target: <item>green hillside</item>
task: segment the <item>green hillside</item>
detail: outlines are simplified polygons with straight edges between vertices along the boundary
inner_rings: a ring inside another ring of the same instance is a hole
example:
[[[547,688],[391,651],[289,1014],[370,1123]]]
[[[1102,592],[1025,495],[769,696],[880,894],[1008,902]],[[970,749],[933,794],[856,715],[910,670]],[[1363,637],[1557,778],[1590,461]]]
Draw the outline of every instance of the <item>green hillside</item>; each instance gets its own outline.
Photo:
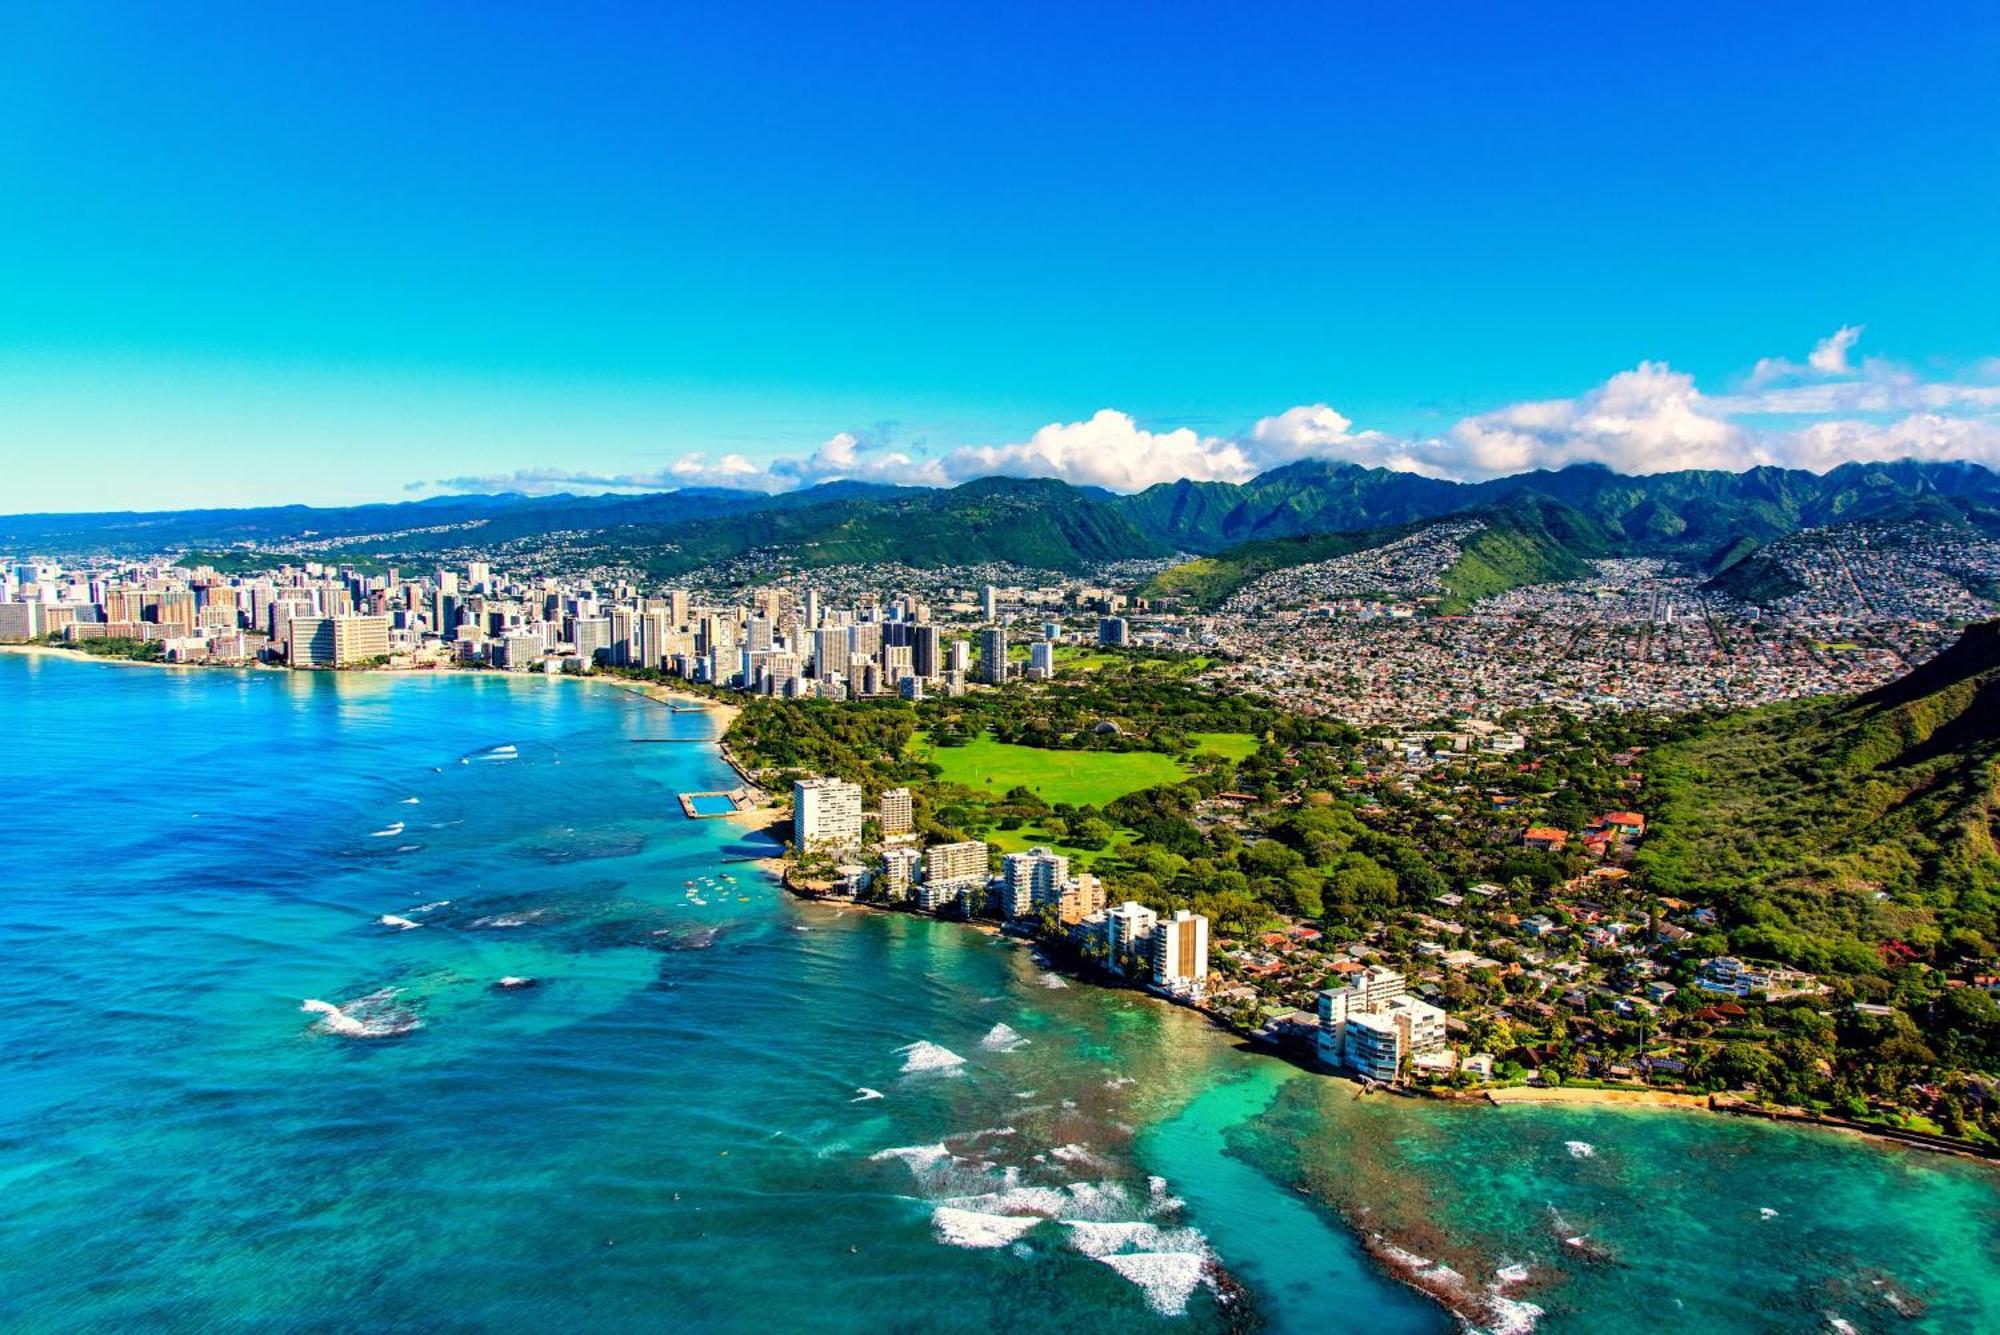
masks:
[[[1460,612],[1480,599],[1517,587],[1575,579],[1590,573],[1590,559],[1607,554],[1611,542],[1601,527],[1580,513],[1556,502],[1534,499],[1496,513],[1480,515],[1484,526],[1463,544],[1459,558],[1446,572],[1440,612]]]
[[[1646,759],[1649,836],[1638,860],[1650,887],[1660,893],[1713,903],[1723,910],[1736,950],[1838,972],[1870,974],[1881,970],[1880,942],[1897,941],[1938,959],[1989,954],[2000,933],[2000,852],[1996,852],[1996,820],[2000,820],[2000,621],[1969,628],[1951,649],[1899,681],[1866,696],[1789,702],[1718,719]]]
[[[1478,519],[1483,527],[1464,543],[1459,557],[1446,574],[1442,611],[1459,611],[1481,597],[1524,585],[1576,578],[1588,572],[1590,559],[1610,550],[1610,539],[1599,526],[1577,511],[1545,498],[1526,498],[1510,507],[1455,516],[1452,520]],[[1260,540],[1174,566],[1156,576],[1141,592],[1147,597],[1176,599],[1196,607],[1214,607],[1254,579],[1271,572],[1330,559],[1382,546],[1421,531],[1428,524],[1411,524],[1394,528]]]
[[[659,578],[756,551],[772,551],[774,562],[794,568],[889,562],[932,568],[995,560],[1051,571],[1080,572],[1099,562],[1163,554],[1163,547],[1143,535],[1114,510],[1060,481],[992,478],[941,491],[913,490],[888,496],[870,495],[799,508],[766,510],[662,528],[634,527],[607,532],[606,541]]]

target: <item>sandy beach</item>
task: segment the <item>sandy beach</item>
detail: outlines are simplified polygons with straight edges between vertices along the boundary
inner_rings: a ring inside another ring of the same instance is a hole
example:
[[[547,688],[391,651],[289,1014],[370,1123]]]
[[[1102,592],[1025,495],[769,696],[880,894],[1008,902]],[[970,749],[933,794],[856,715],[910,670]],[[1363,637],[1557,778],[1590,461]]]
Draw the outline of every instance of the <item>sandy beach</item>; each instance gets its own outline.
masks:
[[[1484,1091],[1484,1097],[1495,1105],[1518,1104],[1586,1104],[1616,1106],[1689,1108],[1706,1110],[1710,1105],[1707,1096],[1658,1090],[1513,1086]]]

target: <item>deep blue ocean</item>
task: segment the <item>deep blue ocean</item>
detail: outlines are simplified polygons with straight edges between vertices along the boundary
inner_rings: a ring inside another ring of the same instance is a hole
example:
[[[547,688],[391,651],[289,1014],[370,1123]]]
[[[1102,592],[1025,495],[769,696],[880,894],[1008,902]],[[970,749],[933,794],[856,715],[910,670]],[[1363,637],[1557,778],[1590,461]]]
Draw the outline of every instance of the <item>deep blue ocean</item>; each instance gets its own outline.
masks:
[[[734,784],[709,743],[715,722],[602,684],[464,674],[435,678],[149,669],[0,654],[0,764],[10,815],[0,893],[0,1330],[1073,1330],[1085,1327],[1439,1332],[1456,1324],[1364,1253],[1371,1208],[1421,1201],[1470,1286],[1504,1285],[1509,1319],[1574,1330],[2000,1329],[2000,1194],[1988,1169],[1827,1136],[1703,1117],[1590,1110],[1443,1111],[1376,1098],[1246,1051],[1193,1017],[1137,995],[1066,983],[1017,946],[961,926],[792,903],[747,860],[769,849],[727,821],[686,819],[674,794]],[[1604,1243],[1587,1265],[1566,1254],[1546,1211],[1587,1219]]]

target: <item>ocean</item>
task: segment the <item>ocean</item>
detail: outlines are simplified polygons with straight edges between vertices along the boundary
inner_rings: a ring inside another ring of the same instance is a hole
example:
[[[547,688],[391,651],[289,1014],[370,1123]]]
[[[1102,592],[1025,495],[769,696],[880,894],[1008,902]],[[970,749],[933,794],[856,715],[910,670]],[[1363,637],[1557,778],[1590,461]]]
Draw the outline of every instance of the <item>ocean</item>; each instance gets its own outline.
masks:
[[[770,850],[730,821],[687,819],[675,794],[735,785],[711,745],[714,721],[599,684],[466,674],[437,677],[171,671],[0,655],[0,773],[7,781],[11,854],[0,900],[0,1329],[43,1330],[1075,1330],[1090,1322],[1136,1329],[1446,1331],[1460,1324],[1395,1274],[1465,1297],[1496,1327],[1587,1331],[2000,1330],[2000,1192],[1989,1168],[1810,1131],[1687,1114],[1593,1109],[1455,1109],[1374,1097],[1251,1052],[1185,1011],[1054,975],[1027,948],[960,925],[792,902],[747,860]]]

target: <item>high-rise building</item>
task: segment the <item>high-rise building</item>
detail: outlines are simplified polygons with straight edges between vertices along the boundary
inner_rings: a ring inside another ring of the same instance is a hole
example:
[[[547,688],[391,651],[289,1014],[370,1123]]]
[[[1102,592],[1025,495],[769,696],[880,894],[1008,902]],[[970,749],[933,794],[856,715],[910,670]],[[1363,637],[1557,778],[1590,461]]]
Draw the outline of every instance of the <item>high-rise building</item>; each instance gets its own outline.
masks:
[[[849,669],[849,643],[848,628],[843,626],[827,626],[812,632],[814,643],[814,675],[823,682],[837,676],[846,677]]]
[[[1055,646],[1053,641],[1043,639],[1031,643],[1027,676],[1032,680],[1051,680],[1054,674]]]
[[[819,595],[816,590],[809,588],[805,591],[803,607],[805,629],[809,631],[816,630],[821,624],[821,608]]]
[[[910,790],[906,787],[886,790],[882,793],[879,810],[879,822],[883,836],[888,837],[909,833],[914,825],[912,796]]]
[[[1208,919],[1184,909],[1156,924],[1153,934],[1153,980],[1157,986],[1181,994],[1198,994],[1204,987],[1208,972]]]
[[[373,615],[344,615],[331,617],[291,617],[287,623],[287,662],[294,667],[341,667],[389,656],[389,617]]]
[[[1058,904],[1069,873],[1069,859],[1040,846],[1029,851],[1006,854],[1003,859],[1003,873],[1005,881],[1003,907],[1008,918],[1027,918],[1038,908]]]
[[[1098,639],[1101,646],[1122,647],[1129,643],[1129,625],[1124,617],[1111,616],[1100,619],[1098,627]]]
[[[1106,912],[1105,939],[1110,967],[1123,974],[1135,960],[1142,962],[1150,946],[1154,930],[1159,920],[1157,912],[1134,901],[1128,901]]]
[[[1004,628],[989,627],[980,631],[979,680],[989,685],[1000,686],[1005,684],[1007,677],[1007,640]]]
[[[939,881],[977,878],[984,881],[988,870],[988,851],[985,842],[973,840],[943,844],[934,844],[924,850],[924,876],[927,881]]]
[[[829,777],[797,780],[794,785],[794,845],[800,855],[817,854],[841,856],[859,849],[862,841],[862,791],[860,786]]]
[[[942,658],[940,628],[934,624],[922,623],[910,628],[911,671],[917,676],[929,680],[934,680],[940,676],[946,665]]]
[[[892,847],[885,851],[882,884],[885,897],[894,902],[903,902],[912,898],[922,854],[914,847]]]
[[[950,642],[946,651],[944,673],[956,672],[962,676],[970,674],[972,654],[970,641],[959,639]]]
[[[1404,976],[1392,970],[1372,968],[1353,975],[1347,987],[1323,991],[1318,998],[1319,1028],[1317,1053],[1325,1065],[1348,1068],[1370,1079],[1388,1082],[1397,1078],[1405,1058],[1440,1051],[1446,1046],[1445,1012],[1406,993]]]
[[[989,622],[996,621],[998,617],[998,590],[995,585],[988,584],[983,587],[981,604],[982,612],[982,619]]]

